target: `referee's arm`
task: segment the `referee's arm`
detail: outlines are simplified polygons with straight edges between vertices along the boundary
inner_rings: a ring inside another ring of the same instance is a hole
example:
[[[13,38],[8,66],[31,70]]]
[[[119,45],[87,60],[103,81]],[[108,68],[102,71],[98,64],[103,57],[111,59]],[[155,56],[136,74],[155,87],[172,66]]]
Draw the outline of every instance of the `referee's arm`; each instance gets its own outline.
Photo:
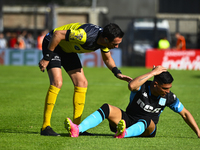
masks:
[[[65,40],[65,38],[67,30],[59,30],[54,32],[52,37],[49,43],[48,48],[49,50],[54,51],[55,47],[59,44],[61,40]]]

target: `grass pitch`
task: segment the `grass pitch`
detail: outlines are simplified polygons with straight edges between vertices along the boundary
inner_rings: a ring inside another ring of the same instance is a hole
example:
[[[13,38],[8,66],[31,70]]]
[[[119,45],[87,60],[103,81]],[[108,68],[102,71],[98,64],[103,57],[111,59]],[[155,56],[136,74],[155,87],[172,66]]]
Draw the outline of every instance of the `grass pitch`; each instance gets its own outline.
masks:
[[[53,129],[61,135],[60,137],[52,137],[40,136],[40,129],[42,125],[43,115],[44,101],[49,84],[47,73],[40,72],[38,67],[34,66],[0,66],[0,149],[5,150],[75,150],[79,149],[84,150],[108,150],[121,149],[125,150],[134,149],[146,149],[153,150],[158,149],[169,150],[177,150],[184,149],[197,150],[200,146],[200,142],[196,135],[183,120],[180,116],[172,111],[168,108],[162,113],[158,125],[157,134],[155,138],[133,138],[117,139],[113,138],[114,133],[109,130],[108,121],[106,120],[96,127],[88,131],[95,134],[95,136],[81,136],[77,138],[69,138],[67,132],[64,128],[63,122],[66,117],[72,118],[72,110],[73,85],[67,74],[63,71],[63,86],[58,96],[57,101],[52,116],[51,124]],[[118,80],[107,68],[84,68],[85,74],[89,83],[85,107],[82,119],[83,119],[98,109],[103,103],[107,103],[125,109],[129,101],[129,91],[126,82]],[[191,113],[200,127],[200,118],[199,103],[200,75],[199,71],[170,70],[175,80],[171,89],[177,96],[183,104]],[[124,68],[120,68],[123,73],[132,77],[135,77],[150,71],[149,69],[141,68],[122,67]]]

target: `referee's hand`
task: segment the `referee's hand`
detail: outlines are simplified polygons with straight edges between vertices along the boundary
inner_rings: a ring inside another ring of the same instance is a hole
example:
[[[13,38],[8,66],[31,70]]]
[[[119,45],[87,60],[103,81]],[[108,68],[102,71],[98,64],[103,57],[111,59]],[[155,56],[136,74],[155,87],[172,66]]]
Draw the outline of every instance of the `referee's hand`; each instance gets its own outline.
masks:
[[[44,72],[46,68],[49,63],[49,61],[43,59],[42,58],[38,64],[41,71]]]
[[[117,75],[117,79],[118,78],[125,81],[129,82],[133,79],[131,77],[124,75],[120,73],[118,73]]]

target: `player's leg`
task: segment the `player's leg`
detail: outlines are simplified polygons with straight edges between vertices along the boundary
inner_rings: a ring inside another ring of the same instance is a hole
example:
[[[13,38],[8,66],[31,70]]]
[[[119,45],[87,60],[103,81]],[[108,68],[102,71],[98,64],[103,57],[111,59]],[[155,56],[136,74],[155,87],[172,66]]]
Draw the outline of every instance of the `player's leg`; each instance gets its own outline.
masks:
[[[88,83],[86,78],[85,77],[84,73],[82,68],[77,68],[79,69],[73,69],[75,70],[68,71],[69,76],[70,76],[72,81],[74,85],[74,90],[73,103],[74,109],[73,118],[73,122],[76,124],[80,124],[81,118],[83,111],[85,103],[87,88]]]
[[[61,69],[59,68],[53,68],[49,70],[48,71],[48,72],[50,80],[50,85],[48,90],[47,93],[45,101],[44,114],[44,118],[43,122],[42,131],[44,131],[48,126],[51,127],[50,120],[51,122],[51,117],[53,110],[57,97],[58,94],[62,85],[62,76]],[[43,134],[45,134],[44,132]]]
[[[79,58],[77,54],[75,53],[66,53],[62,51],[61,50],[62,61],[61,63],[63,67],[70,77],[74,85],[74,91],[73,102],[74,110],[73,117],[73,121],[75,124],[79,124],[80,122],[84,107],[88,83],[83,71],[81,63]]]
[[[114,126],[116,126],[119,121],[121,118],[121,111],[120,109],[116,107],[105,103],[105,104],[102,105],[99,109],[82,121],[79,128],[81,133],[82,132],[83,132],[91,128],[95,127],[100,124],[103,120],[108,119],[109,123],[113,125]]]
[[[46,95],[45,101],[44,114],[43,123],[41,131],[41,135],[57,136],[60,134],[58,134],[52,130],[50,122],[51,121],[51,117],[53,110],[57,97],[58,94],[62,85],[62,79],[61,64],[59,55],[56,54],[58,53],[53,53],[53,56],[49,63],[47,67],[49,79],[50,81],[50,85]],[[47,41],[46,45],[48,43]]]
[[[118,108],[108,104],[103,104],[99,109],[90,115],[86,118],[78,125],[73,124],[68,117],[65,122],[65,127],[70,133],[72,128],[72,130],[76,130],[74,134],[72,132],[71,135],[73,138],[74,136],[72,135],[77,135],[77,132],[81,133],[87,131],[87,130],[97,126],[98,125],[104,120],[107,119],[116,126],[117,122],[119,122],[121,114],[121,110]],[[77,129],[77,125],[78,127],[78,132]]]
[[[154,137],[156,132],[156,126],[154,122],[153,121],[152,119],[149,125],[145,130],[144,133],[141,134],[141,137]]]
[[[100,108],[87,117],[78,125],[77,125],[73,123],[72,122],[69,118],[66,118],[65,123],[65,127],[69,132],[71,137],[78,137],[79,133],[82,133],[96,126],[101,123],[104,119],[108,118],[110,110],[109,112],[109,105],[107,104],[103,104]]]
[[[110,105],[110,113],[108,118],[109,122],[109,124],[111,131],[116,132],[114,136],[114,137],[119,138],[121,138],[121,135],[123,138],[126,132],[126,124],[124,120],[122,118],[124,111],[123,111],[117,107],[113,106]]]
[[[113,127],[113,128],[117,128],[116,127],[118,123],[122,118],[122,113],[121,109],[120,109],[117,107],[110,105],[109,104],[109,108],[110,112],[108,117],[109,125]]]
[[[155,125],[153,121],[150,119],[141,119],[139,120],[138,121],[138,122],[132,125],[126,129],[127,134],[123,137],[136,137],[138,136],[147,137],[153,133],[155,129]]]

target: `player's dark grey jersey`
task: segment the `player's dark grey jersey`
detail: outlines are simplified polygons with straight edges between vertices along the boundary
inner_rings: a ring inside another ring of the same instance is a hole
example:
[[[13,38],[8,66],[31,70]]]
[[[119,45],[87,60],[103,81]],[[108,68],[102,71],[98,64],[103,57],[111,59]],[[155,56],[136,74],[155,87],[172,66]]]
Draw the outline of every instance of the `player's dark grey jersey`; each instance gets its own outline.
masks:
[[[183,106],[179,101],[179,100],[176,96],[176,95],[171,92],[165,95],[165,97],[155,97],[155,96],[151,94],[150,87],[150,85],[152,81],[147,81],[147,82],[143,84],[140,88],[140,90],[135,92],[133,90],[131,93],[130,98],[130,102],[126,109],[126,113],[128,114],[135,119],[139,119],[138,120],[144,117],[148,117],[152,119],[156,125],[158,122],[160,113],[163,111],[166,106],[167,106],[173,110],[173,111],[178,112],[182,111],[183,107]]]

